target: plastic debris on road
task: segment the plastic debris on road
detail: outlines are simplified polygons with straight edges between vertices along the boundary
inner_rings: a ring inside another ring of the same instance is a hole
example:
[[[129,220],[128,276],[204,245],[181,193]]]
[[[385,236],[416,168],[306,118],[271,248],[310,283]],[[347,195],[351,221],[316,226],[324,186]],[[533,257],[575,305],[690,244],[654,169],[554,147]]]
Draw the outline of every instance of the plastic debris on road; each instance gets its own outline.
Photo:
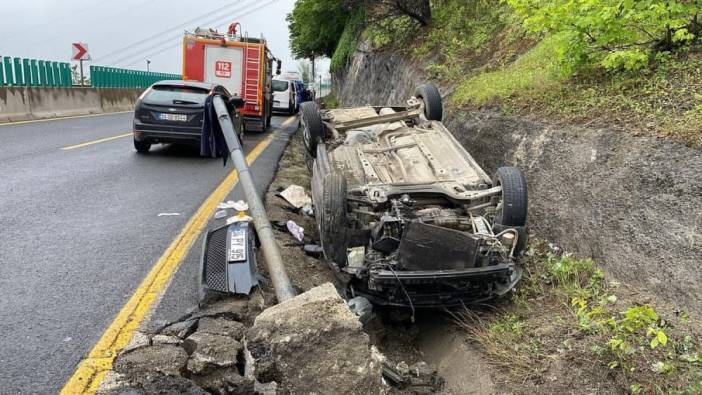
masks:
[[[350,299],[347,303],[352,312],[354,312],[358,317],[362,324],[366,324],[372,317],[373,307],[370,301],[364,297],[358,296]]]
[[[180,213],[167,213],[163,212],[165,213],[160,213],[159,212],[158,217],[177,216],[179,216],[182,214]]]
[[[300,209],[307,205],[311,205],[312,201],[311,197],[307,195],[304,188],[298,185],[293,184],[289,186],[285,189],[279,192],[275,195],[282,198],[293,207],[296,209]]]
[[[219,210],[214,214],[214,218],[216,219],[220,219],[225,218],[228,214],[227,210]]]
[[[314,244],[306,244],[303,249],[306,254],[308,255],[316,258],[320,258],[323,254],[323,249],[320,245]]]
[[[239,222],[252,222],[253,218],[249,216],[242,212],[241,212],[235,216],[231,217],[226,220],[226,224],[229,225]]]
[[[219,203],[218,207],[217,208],[221,210],[232,209],[236,210],[237,211],[247,211],[249,208],[248,204],[244,201],[243,200],[235,201],[230,200],[228,201]]]
[[[300,212],[304,215],[311,217],[315,216],[314,215],[314,210],[311,204],[305,204],[300,210]]]
[[[293,221],[289,219],[286,223],[287,228],[290,234],[296,239],[301,242],[303,241],[304,237],[304,229]]]

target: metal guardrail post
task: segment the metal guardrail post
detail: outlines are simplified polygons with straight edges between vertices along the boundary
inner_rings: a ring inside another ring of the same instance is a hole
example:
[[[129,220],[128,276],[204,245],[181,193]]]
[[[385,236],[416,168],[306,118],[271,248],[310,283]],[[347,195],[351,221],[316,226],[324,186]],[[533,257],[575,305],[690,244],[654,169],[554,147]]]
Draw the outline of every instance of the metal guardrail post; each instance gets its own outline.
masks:
[[[61,86],[64,87],[72,87],[72,83],[71,79],[70,70],[68,63],[62,62],[59,65],[60,69],[61,81]]]
[[[45,62],[46,70],[46,74],[47,78],[46,85],[50,87],[52,87],[55,85],[54,81],[54,77],[52,65],[52,62],[48,61]]]
[[[6,85],[10,86],[14,86],[15,85],[13,73],[12,68],[12,63],[11,58],[7,56],[3,58],[3,62],[5,73]]]
[[[15,84],[19,86],[25,86],[22,69],[21,60],[20,58],[13,58],[13,64],[15,79]]]
[[[52,86],[60,86],[60,75],[59,71],[58,62],[53,61],[52,63],[51,61],[51,68],[53,75],[54,81],[54,85]]]
[[[47,77],[45,65],[45,61],[43,60],[39,60],[38,63],[38,78],[39,86],[43,86],[42,87],[47,85]]]
[[[41,85],[40,84],[37,61],[36,59],[31,59],[30,62],[30,71],[32,83],[32,86],[36,87]]]
[[[33,86],[33,82],[31,77],[30,60],[25,58],[26,59],[22,59],[22,66],[23,70],[24,82],[26,86]]]
[[[278,302],[283,302],[294,297],[295,293],[284,266],[282,256],[275,238],[272,227],[265,211],[265,207],[257,191],[250,171],[245,159],[242,147],[236,134],[227,108],[221,96],[215,96],[213,102],[224,137],[231,152],[231,158],[238,173],[238,177],[248,204],[261,245],[262,250]]]

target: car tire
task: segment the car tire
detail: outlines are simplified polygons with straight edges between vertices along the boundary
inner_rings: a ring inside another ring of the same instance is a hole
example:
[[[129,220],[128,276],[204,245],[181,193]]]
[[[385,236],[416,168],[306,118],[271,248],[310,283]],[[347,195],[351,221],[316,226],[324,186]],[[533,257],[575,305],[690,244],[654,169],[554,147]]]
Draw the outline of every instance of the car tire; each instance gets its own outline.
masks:
[[[495,224],[511,227],[522,227],[526,226],[527,217],[528,199],[527,183],[524,174],[520,169],[513,167],[500,167],[493,178],[494,186],[502,186],[502,208],[496,213]]]
[[[346,208],[347,186],[346,179],[337,172],[333,171],[324,177],[322,185],[322,195],[321,210],[318,209],[317,215],[320,215],[320,241],[326,258],[334,263],[340,268],[346,266],[347,252],[347,234],[348,222]]]
[[[416,88],[414,95],[416,98],[422,100],[424,104],[424,111],[425,117],[429,120],[438,121],[442,121],[443,115],[443,110],[442,99],[438,89],[434,84],[423,84]]]
[[[151,145],[151,143],[147,141],[138,141],[134,138],[134,147],[138,153],[145,153],[149,152]]]
[[[301,105],[300,110],[300,118],[302,126],[303,140],[306,150],[312,157],[316,157],[317,144],[323,139],[324,133],[324,126],[316,103],[312,102],[306,102]]]

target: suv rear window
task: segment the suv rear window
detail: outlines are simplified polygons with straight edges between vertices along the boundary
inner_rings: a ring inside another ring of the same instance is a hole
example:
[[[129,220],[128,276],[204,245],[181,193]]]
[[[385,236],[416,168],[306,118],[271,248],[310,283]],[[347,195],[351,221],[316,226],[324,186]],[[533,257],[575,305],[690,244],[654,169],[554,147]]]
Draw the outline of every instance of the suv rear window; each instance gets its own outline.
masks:
[[[200,106],[204,105],[209,92],[208,90],[192,87],[159,86],[155,86],[151,90],[143,99],[145,103],[156,105],[196,105]]]
[[[272,83],[272,88],[274,92],[283,92],[287,91],[289,86],[289,82],[287,81],[277,80],[273,80]]]

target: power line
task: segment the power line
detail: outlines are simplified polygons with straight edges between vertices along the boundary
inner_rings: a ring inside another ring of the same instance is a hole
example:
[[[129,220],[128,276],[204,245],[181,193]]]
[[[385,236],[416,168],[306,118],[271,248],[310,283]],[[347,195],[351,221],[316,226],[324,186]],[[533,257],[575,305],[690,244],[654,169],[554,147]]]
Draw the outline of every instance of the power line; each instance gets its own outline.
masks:
[[[255,8],[239,15],[236,16],[232,19],[238,19],[248,15],[261,9],[269,5],[278,1],[279,0],[271,0],[259,5]],[[156,52],[148,54],[147,58],[148,57],[152,57],[175,47],[182,44],[179,42],[172,45],[163,48]],[[140,62],[144,59],[139,59],[125,64],[125,66],[129,66],[136,63]]]
[[[144,57],[144,53],[148,58],[157,55],[181,44],[180,41],[162,48],[164,42],[162,41],[147,48],[145,48],[134,54],[122,58],[114,62],[115,65],[123,64],[126,66],[142,61],[141,57]],[[217,25],[226,21],[236,20],[259,10],[269,5],[278,1],[279,0],[271,0],[261,4],[250,4],[245,7],[255,6],[253,8],[235,16],[226,16],[217,18],[207,23]],[[180,35],[171,37],[167,40],[169,41],[174,40],[180,37]],[[156,48],[160,48],[157,52],[146,53],[151,50]],[[136,57],[141,58],[127,63],[127,61]]]
[[[209,17],[224,10],[233,6],[241,6],[241,4],[234,4],[230,3],[199,16],[177,25],[145,38],[143,38],[136,42],[113,51],[100,57],[100,59],[105,59],[119,55],[124,55],[124,51],[131,50],[151,41],[152,40],[166,34],[170,33],[176,29],[180,29],[198,21],[198,20]],[[250,0],[243,0],[244,3]]]

